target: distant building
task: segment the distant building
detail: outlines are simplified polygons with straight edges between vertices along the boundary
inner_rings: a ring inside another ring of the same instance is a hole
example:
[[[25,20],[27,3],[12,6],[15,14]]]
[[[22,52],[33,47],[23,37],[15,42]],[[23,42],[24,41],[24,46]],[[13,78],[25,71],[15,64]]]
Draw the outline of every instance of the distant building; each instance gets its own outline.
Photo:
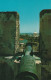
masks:
[[[37,32],[34,32],[33,35],[33,37],[38,37],[39,36]]]

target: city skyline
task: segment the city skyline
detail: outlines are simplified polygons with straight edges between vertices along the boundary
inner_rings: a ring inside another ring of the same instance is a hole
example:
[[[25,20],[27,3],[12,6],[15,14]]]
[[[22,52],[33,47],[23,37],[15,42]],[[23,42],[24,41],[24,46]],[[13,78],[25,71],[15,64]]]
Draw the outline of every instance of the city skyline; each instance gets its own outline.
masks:
[[[51,9],[51,0],[3,0],[1,1],[0,2],[0,12],[5,11],[17,11],[19,13],[20,19],[20,33],[30,33],[39,32],[40,22],[40,12],[44,9]]]

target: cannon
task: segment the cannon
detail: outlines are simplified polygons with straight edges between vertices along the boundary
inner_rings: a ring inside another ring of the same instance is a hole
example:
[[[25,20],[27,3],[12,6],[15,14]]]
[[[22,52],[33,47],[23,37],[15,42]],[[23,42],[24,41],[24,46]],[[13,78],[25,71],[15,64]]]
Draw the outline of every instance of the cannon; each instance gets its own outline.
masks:
[[[30,55],[32,48],[31,50],[31,46],[27,46],[25,51],[25,55],[21,58],[20,66],[18,76],[17,74],[16,80],[21,80],[19,79],[24,80],[38,80],[38,78],[36,70],[36,66],[34,57]]]

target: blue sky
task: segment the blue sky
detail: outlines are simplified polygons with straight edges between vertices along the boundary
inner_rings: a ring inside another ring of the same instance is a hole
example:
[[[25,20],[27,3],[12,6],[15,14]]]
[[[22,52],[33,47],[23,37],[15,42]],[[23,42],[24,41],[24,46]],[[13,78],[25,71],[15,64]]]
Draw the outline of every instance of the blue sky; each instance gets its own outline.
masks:
[[[19,13],[20,17],[20,32],[23,33],[27,33],[31,32],[31,33],[35,32],[39,32],[39,14],[41,10],[46,9],[51,9],[51,0],[0,0],[0,11],[17,11]]]

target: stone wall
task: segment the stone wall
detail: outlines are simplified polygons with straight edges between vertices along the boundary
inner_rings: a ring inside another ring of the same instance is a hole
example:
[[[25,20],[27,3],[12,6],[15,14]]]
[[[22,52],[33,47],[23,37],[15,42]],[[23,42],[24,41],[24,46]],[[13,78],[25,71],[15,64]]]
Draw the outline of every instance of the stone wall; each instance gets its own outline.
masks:
[[[19,17],[18,19],[19,16],[17,12],[0,12],[0,55],[14,55],[18,48],[16,47],[19,47],[18,44],[19,46],[18,42],[19,44],[19,23],[16,22],[17,20],[19,22]],[[15,50],[16,50],[16,51],[15,52]]]
[[[42,54],[41,53],[42,57],[43,57],[47,59],[51,59],[51,10],[44,10],[40,12],[40,51]]]

